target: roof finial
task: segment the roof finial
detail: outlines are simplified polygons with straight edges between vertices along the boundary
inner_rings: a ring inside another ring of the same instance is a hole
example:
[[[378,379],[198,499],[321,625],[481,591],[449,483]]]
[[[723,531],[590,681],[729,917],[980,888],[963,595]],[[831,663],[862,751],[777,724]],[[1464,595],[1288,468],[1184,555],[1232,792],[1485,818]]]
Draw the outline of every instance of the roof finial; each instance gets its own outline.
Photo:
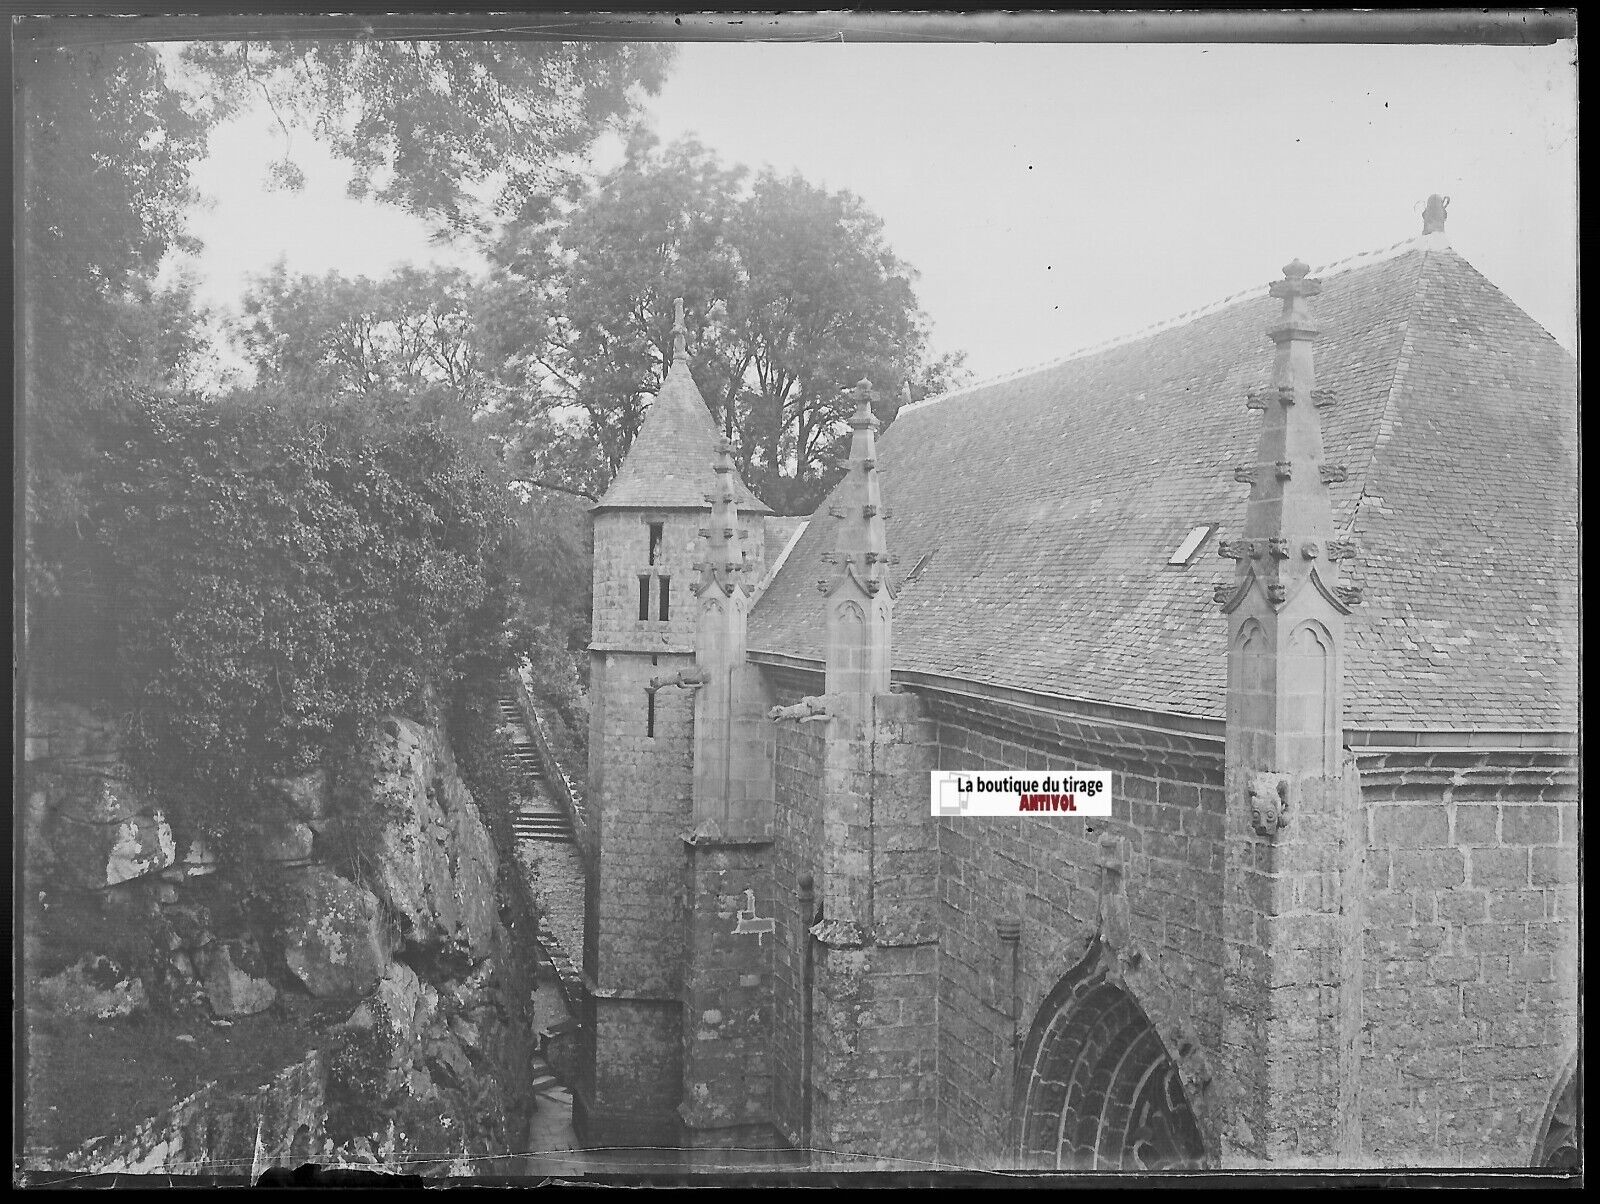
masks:
[[[683,298],[679,297],[674,300],[674,311],[675,317],[673,329],[674,347],[674,362],[686,356],[686,339],[687,333],[685,322]]]
[[[1423,235],[1432,234],[1444,232],[1450,198],[1439,194],[1433,194],[1428,198],[1423,214]]]
[[[849,421],[849,425],[854,429],[860,430],[869,425],[875,432],[880,425],[872,410],[871,403],[873,392],[873,387],[870,380],[865,377],[845,392],[847,396],[854,395],[857,405]]]

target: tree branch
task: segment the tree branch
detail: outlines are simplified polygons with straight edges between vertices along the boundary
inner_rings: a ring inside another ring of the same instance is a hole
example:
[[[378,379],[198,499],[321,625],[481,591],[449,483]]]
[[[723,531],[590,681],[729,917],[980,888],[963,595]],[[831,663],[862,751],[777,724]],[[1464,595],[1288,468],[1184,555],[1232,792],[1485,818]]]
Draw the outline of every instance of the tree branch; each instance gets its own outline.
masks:
[[[515,474],[511,478],[518,483],[568,494],[585,498],[591,501],[599,500],[594,494],[582,489],[541,478],[533,478]]]

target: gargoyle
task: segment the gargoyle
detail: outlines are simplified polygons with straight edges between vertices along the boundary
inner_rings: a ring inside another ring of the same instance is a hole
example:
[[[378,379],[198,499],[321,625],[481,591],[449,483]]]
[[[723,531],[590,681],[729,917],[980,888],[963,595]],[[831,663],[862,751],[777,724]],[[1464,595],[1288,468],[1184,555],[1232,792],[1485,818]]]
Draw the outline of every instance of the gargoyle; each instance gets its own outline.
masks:
[[[646,692],[652,695],[662,688],[671,687],[679,687],[689,689],[697,688],[705,684],[704,674],[697,670],[690,669],[670,676],[655,676],[646,687]]]
[[[802,722],[814,722],[831,718],[834,711],[832,696],[805,696],[799,702],[789,706],[776,706],[769,709],[766,716],[772,721],[795,720]]]
[[[1252,827],[1261,835],[1272,836],[1288,823],[1288,781],[1283,775],[1263,772],[1253,774],[1248,788],[1250,797]]]

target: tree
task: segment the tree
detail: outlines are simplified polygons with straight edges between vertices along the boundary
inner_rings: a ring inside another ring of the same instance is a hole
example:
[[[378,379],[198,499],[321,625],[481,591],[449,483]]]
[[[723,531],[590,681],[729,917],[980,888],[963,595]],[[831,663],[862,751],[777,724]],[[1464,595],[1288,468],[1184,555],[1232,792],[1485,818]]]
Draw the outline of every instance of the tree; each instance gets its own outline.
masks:
[[[468,422],[492,400],[492,380],[483,368],[474,329],[475,282],[461,269],[404,267],[383,280],[347,279],[336,273],[290,278],[281,261],[269,274],[254,280],[245,295],[234,337],[255,368],[257,389],[285,402],[329,406],[345,402],[407,413],[458,427]]]
[[[565,179],[565,160],[662,81],[669,49],[621,43],[392,42],[388,41],[225,43],[190,46],[188,79],[174,81],[150,46],[109,41],[102,21],[81,45],[53,45],[84,23],[36,21],[19,31],[21,351],[28,608],[24,612],[31,652],[89,647],[80,625],[109,619],[103,566],[95,564],[83,497],[108,448],[106,433],[122,414],[153,397],[181,398],[193,390],[201,320],[187,285],[155,288],[156,272],[169,249],[194,249],[182,226],[186,208],[196,199],[188,175],[214,125],[252,91],[268,95],[286,128],[307,129],[357,166],[356,188],[433,220],[444,234],[477,227],[490,209],[518,212]],[[441,367],[433,396],[463,383],[449,378],[458,365]],[[88,680],[96,680],[97,651],[83,659]],[[476,199],[494,182],[501,184],[492,205]],[[294,165],[282,163],[276,174],[292,182]],[[57,605],[76,597],[84,607]]]
[[[635,135],[623,164],[568,210],[554,205],[510,227],[493,250],[494,269],[479,324],[522,422],[559,456],[590,458],[530,464],[527,471],[547,479],[563,473],[597,493],[620,466],[671,358],[674,297],[685,298],[693,370],[702,392],[736,447],[741,468],[758,494],[779,510],[808,510],[819,499],[842,454],[843,390],[865,376],[878,385],[883,420],[891,420],[906,382],[920,393],[946,385],[960,369],[959,356],[930,361],[926,350],[927,322],[914,297],[915,272],[883,244],[881,222],[849,193],[829,193],[797,177],[763,173],[747,186],[743,168],[728,169],[692,139],[662,149],[652,136]]]
[[[564,477],[594,493],[616,472],[642,421],[648,398],[657,390],[672,345],[673,297],[684,296],[703,314],[713,300],[738,288],[738,268],[723,231],[736,202],[741,170],[724,170],[709,151],[690,139],[658,154],[654,136],[635,131],[624,162],[576,207],[547,206],[537,217],[510,225],[491,253],[497,268],[487,286],[480,321],[488,347],[531,435],[522,445],[547,449],[532,473],[545,479]],[[577,424],[551,418],[561,409],[582,414]]]
[[[907,384],[921,395],[942,387],[959,367],[960,356],[929,362],[926,349],[927,323],[913,292],[917,272],[897,258],[882,240],[882,222],[849,192],[829,193],[795,174],[781,178],[770,171],[762,173],[731,221],[728,238],[741,265],[744,287],[729,298],[727,327],[714,332],[709,353],[717,377],[728,363],[744,369],[727,375],[738,384],[737,407],[724,405],[724,429],[731,434],[743,418],[741,462],[751,486],[777,506],[808,510],[820,500],[827,478],[848,449],[841,442],[850,408],[844,391],[865,377],[876,387],[878,417],[891,422]]]
[[[185,59],[236,105],[250,94],[263,94],[285,127],[307,127],[355,169],[351,193],[395,204],[440,226],[442,233],[483,232],[492,218],[513,217],[569,181],[572,161],[607,124],[632,112],[635,87],[650,95],[659,90],[673,50],[669,44],[616,41],[404,41],[363,39],[193,43]],[[279,179],[292,187],[299,172],[287,158],[276,167]]]
[[[507,664],[513,597],[505,574],[507,521],[504,493],[459,441],[432,423],[396,420],[376,429],[348,411],[284,413],[268,406],[158,400],[138,405],[118,426],[118,445],[92,486],[93,536],[102,543],[119,602],[115,671],[130,718],[130,762],[174,803],[180,819],[210,835],[230,837],[248,830],[260,806],[255,790],[263,778],[298,772],[352,746],[362,729],[386,713],[412,707],[424,683],[444,691],[477,663]]]
[[[183,211],[194,198],[188,169],[204,152],[209,116],[166,87],[159,59],[147,46],[96,45],[60,49],[32,44],[18,53],[20,190],[19,261],[25,557],[28,566],[25,616],[49,615],[43,628],[28,622],[39,664],[81,661],[90,680],[103,644],[92,635],[103,589],[87,543],[84,489],[106,450],[109,418],[151,390],[184,391],[202,343],[190,288],[184,281],[158,289],[152,281],[167,250],[184,246]]]

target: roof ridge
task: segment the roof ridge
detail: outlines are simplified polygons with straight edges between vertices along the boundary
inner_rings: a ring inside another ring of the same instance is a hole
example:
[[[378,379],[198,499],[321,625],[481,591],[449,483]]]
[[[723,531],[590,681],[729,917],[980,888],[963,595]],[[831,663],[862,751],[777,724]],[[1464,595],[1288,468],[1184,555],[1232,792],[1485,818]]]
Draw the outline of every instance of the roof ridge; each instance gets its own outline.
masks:
[[[1130,333],[1078,348],[1064,355],[978,381],[902,406],[897,415],[1044,371],[1087,356],[1130,344],[1155,334],[1184,325],[1253,296],[1265,296],[1270,285],[1269,281],[1234,292],[1221,299],[1198,306],[1178,315],[1149,324]],[[1356,253],[1314,268],[1312,274],[1318,276],[1328,273],[1348,270],[1356,266],[1368,266],[1397,257],[1415,246],[1425,251],[1432,246],[1427,235],[1417,235],[1400,240],[1387,246]]]
[[[1430,245],[1423,248],[1423,254],[1401,326],[1401,339],[1378,421],[1367,462],[1361,476],[1362,488],[1353,505],[1347,535],[1352,539],[1356,538],[1363,512],[1363,503],[1367,501],[1372,468],[1382,450],[1392,438],[1396,420],[1397,398],[1406,381],[1413,349],[1414,321],[1420,309],[1422,295],[1426,290],[1426,274],[1430,252],[1435,248]]]

